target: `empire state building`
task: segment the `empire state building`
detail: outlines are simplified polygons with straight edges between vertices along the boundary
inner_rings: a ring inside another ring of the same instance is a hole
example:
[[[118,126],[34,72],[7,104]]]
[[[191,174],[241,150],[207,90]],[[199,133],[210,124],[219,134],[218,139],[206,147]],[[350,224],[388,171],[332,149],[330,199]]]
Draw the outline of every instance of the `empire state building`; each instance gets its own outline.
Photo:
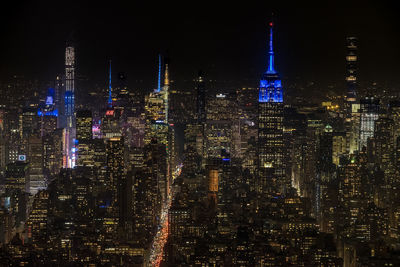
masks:
[[[258,112],[258,142],[259,168],[257,188],[259,193],[269,196],[284,192],[285,188],[285,171],[283,159],[284,155],[283,128],[283,113],[284,109],[282,85],[280,77],[274,66],[273,35],[273,22],[269,23],[270,29],[269,51],[268,62],[268,69],[261,77],[259,89]]]

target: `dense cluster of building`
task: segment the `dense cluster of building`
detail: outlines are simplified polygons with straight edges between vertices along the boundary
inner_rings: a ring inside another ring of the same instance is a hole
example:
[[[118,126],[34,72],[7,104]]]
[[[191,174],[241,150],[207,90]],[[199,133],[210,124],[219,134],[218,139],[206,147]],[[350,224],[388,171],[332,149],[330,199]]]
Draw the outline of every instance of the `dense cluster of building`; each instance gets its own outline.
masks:
[[[327,97],[322,101],[315,99],[285,101],[286,95],[280,76],[274,67],[273,26],[271,22],[267,71],[262,76],[258,88],[241,88],[232,93],[209,90],[205,75],[200,71],[191,90],[178,90],[170,83],[168,59],[159,56],[157,88],[148,93],[131,90],[127,87],[124,74],[120,73],[116,85],[112,84],[111,61],[108,91],[87,93],[92,101],[76,99],[75,48],[71,43],[66,46],[65,73],[56,78],[44,95],[37,85],[16,77],[1,86],[4,92],[0,99],[0,257],[3,265],[57,265],[188,266],[400,266],[400,102],[396,96],[381,91],[370,94],[359,93],[357,77],[357,38],[347,37],[346,72],[347,93]]]

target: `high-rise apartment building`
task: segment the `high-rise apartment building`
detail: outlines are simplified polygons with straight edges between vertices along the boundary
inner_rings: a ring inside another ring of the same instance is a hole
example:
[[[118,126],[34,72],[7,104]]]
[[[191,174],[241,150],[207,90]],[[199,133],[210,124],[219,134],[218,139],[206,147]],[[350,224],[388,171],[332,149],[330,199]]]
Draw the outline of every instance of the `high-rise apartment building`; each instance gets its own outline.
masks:
[[[63,163],[64,167],[69,168],[73,168],[75,165],[75,95],[75,48],[71,45],[67,45],[65,55],[65,109],[66,123],[64,145],[64,156]]]

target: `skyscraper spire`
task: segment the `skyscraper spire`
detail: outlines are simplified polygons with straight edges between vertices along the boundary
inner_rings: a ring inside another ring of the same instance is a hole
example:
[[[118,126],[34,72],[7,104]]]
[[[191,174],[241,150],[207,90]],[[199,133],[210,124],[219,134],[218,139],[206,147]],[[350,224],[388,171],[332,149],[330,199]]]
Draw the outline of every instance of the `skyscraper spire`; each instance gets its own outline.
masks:
[[[164,76],[165,74],[164,82],[164,86],[169,86],[169,76],[168,63],[166,63],[165,66],[165,72]]]
[[[274,59],[273,42],[273,21],[272,19],[270,23],[269,24],[270,28],[270,32],[269,49],[269,61],[267,73],[270,74],[275,74],[276,72],[274,68]]]
[[[155,91],[160,92],[161,88],[161,75],[162,65],[162,61],[161,54],[159,54],[159,59],[158,74],[158,79],[157,90]]]
[[[112,80],[111,76],[112,78],[111,65],[111,59],[109,62],[109,91],[108,104],[111,108],[112,104],[112,83],[110,82],[112,82],[111,78]]]
[[[169,103],[169,73],[168,64],[168,60],[166,60],[165,64],[164,79],[163,94],[165,109],[165,123],[168,123],[168,119]]]

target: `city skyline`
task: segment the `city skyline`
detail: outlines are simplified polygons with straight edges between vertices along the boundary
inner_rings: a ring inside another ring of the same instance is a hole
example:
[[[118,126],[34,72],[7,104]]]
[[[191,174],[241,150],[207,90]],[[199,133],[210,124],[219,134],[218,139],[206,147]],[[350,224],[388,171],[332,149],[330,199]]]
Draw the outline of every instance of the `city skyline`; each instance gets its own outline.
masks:
[[[5,56],[0,69],[0,266],[119,266],[142,267],[195,266],[260,266],[357,267],[400,266],[400,96],[395,79],[398,37],[389,33],[396,25],[388,6],[368,4],[362,8],[355,2],[323,8],[292,5],[285,7],[278,5],[244,5],[240,10],[203,6],[181,14],[170,4],[159,13],[154,7],[151,14],[133,5],[114,3],[104,6],[69,2],[57,13],[52,12],[59,5],[43,2],[30,4],[17,3],[6,19],[23,20],[6,30],[10,44],[1,43]],[[74,32],[59,50],[58,44],[67,31]],[[384,11],[386,20],[373,24],[369,21],[381,16]],[[11,75],[13,69],[18,69],[23,75]],[[57,16],[63,19],[49,22]]]

